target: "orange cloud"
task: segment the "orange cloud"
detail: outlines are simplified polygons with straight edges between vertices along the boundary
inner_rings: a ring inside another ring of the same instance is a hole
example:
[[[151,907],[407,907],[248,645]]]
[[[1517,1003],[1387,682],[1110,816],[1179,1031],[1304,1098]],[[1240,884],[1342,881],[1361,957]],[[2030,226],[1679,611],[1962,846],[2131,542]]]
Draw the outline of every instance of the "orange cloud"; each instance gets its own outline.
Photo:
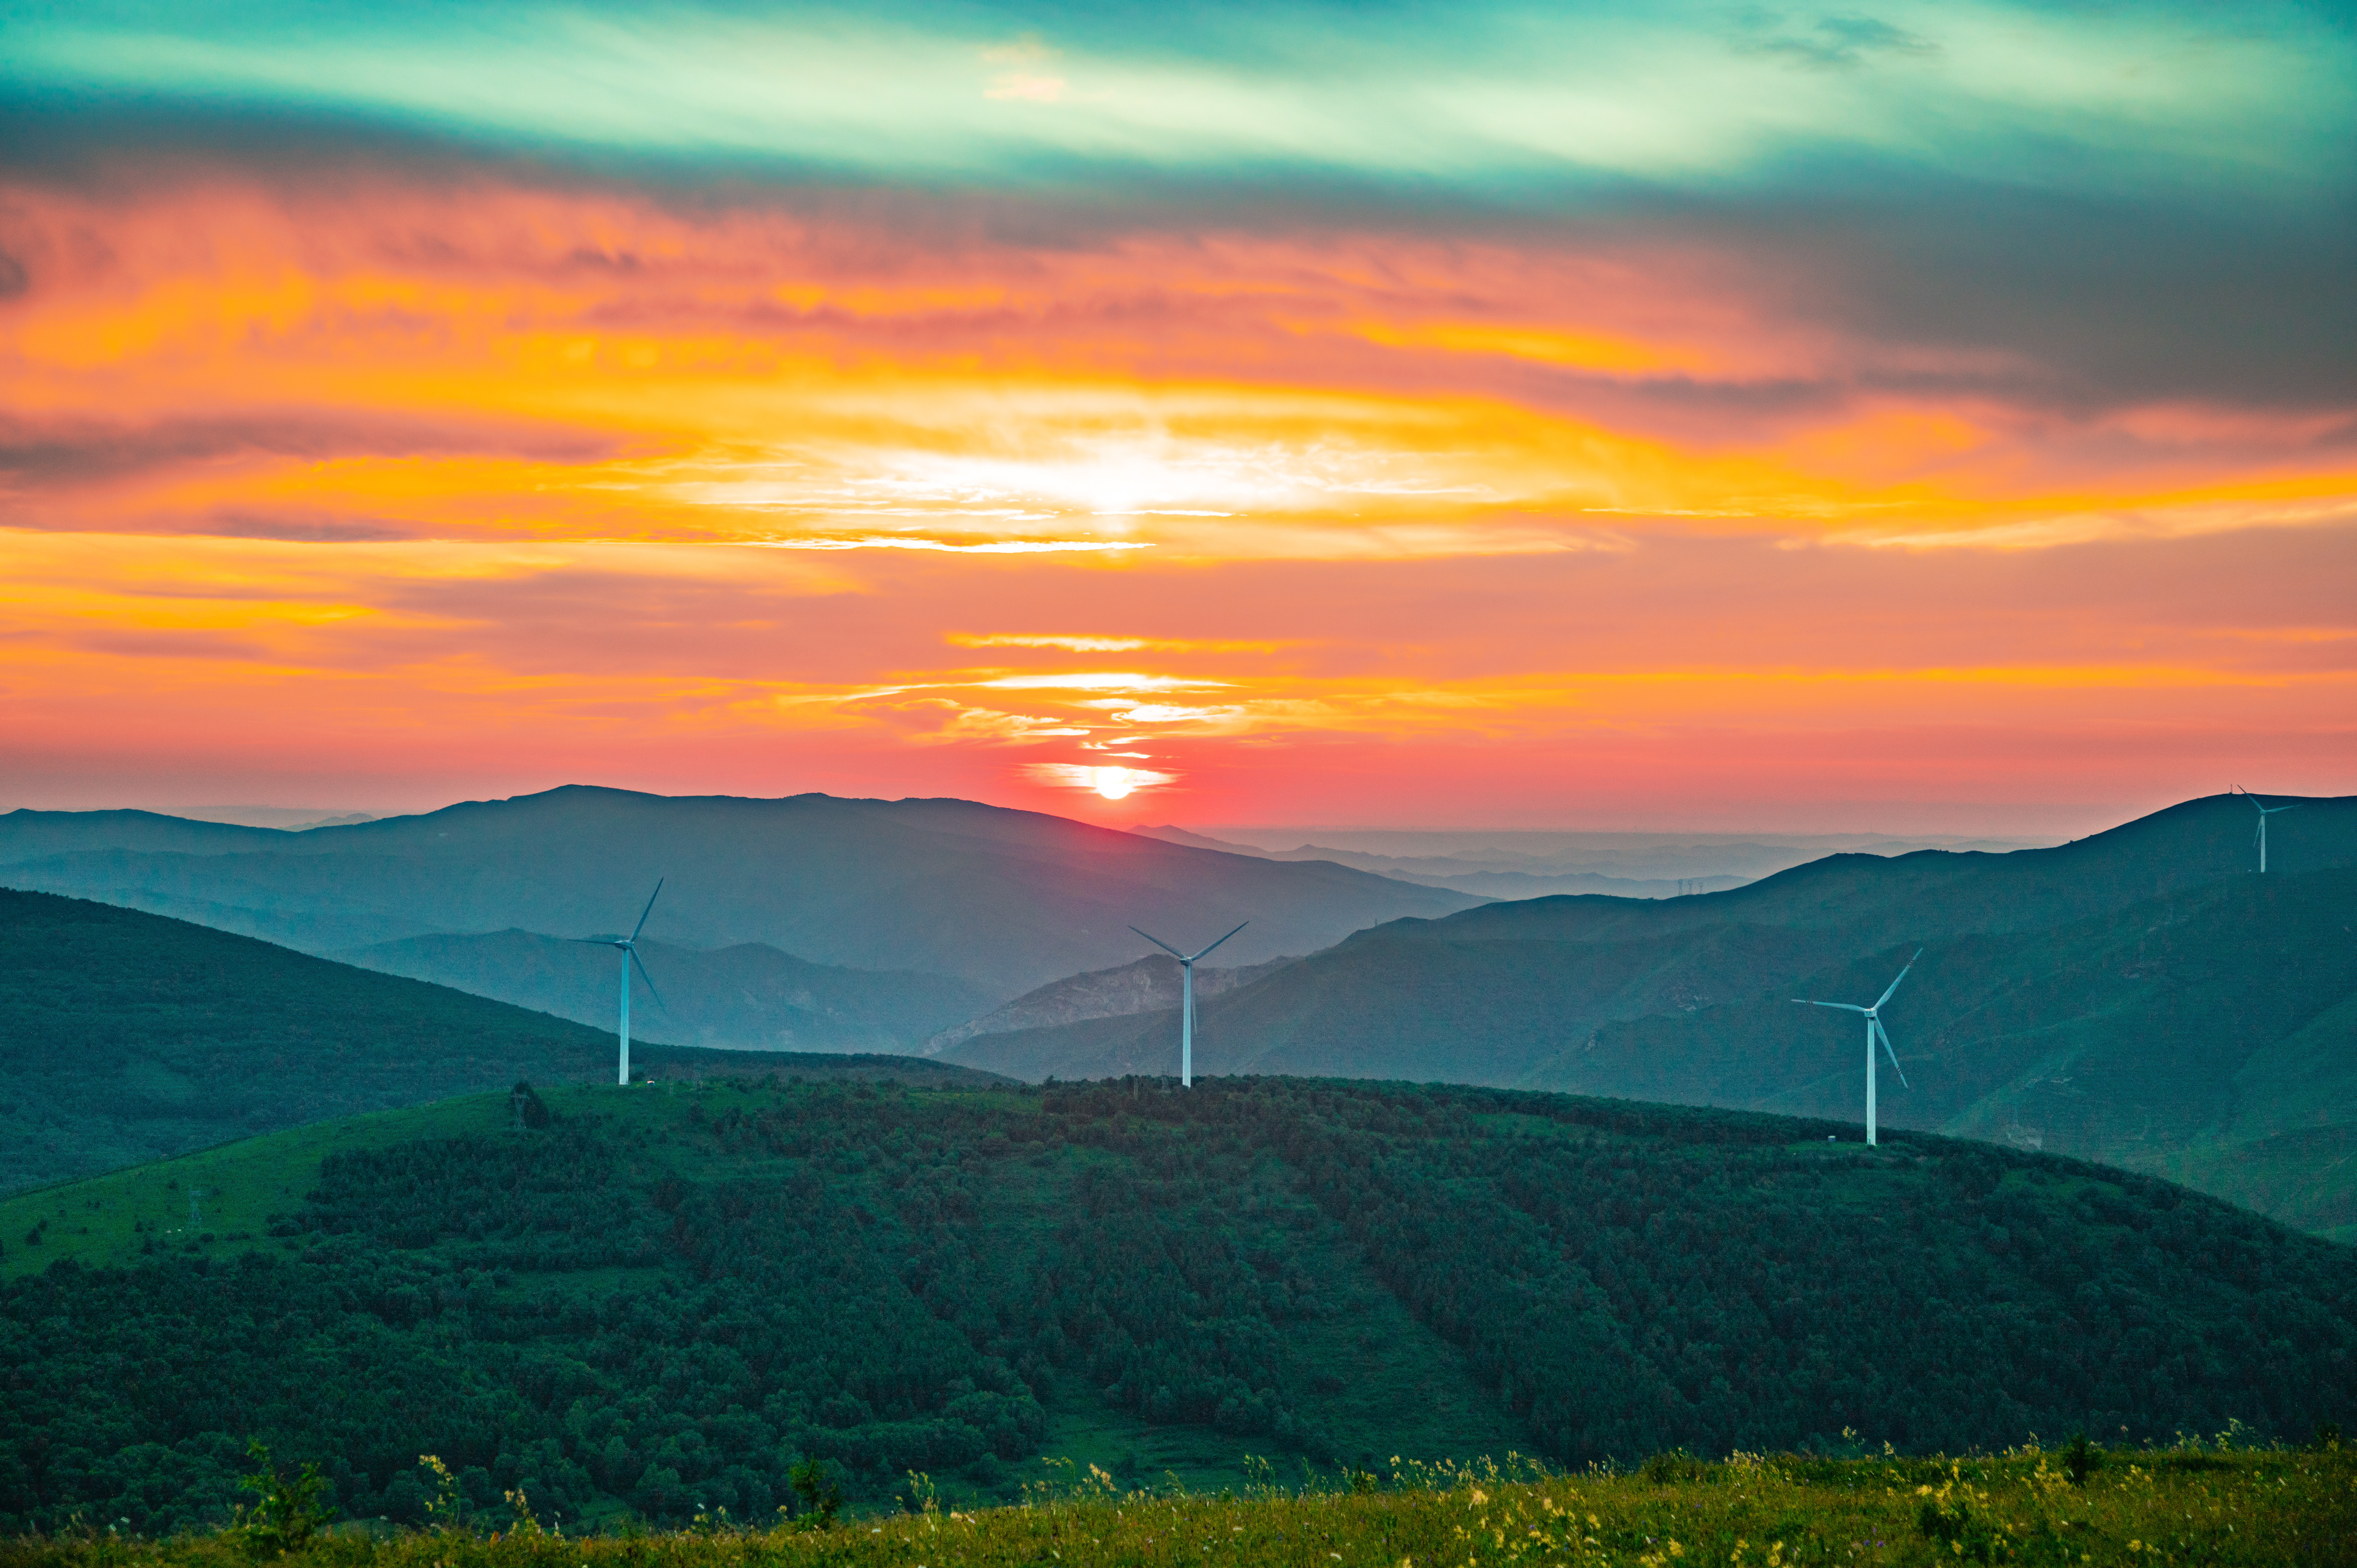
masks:
[[[1429,245],[1369,235],[1312,249],[1273,239],[1131,239],[1069,252],[967,245],[949,258],[903,253],[877,275],[879,237],[754,209],[698,220],[622,199],[487,188],[452,200],[395,187],[287,204],[252,188],[210,186],[113,206],[21,193],[39,290],[10,316],[5,342],[20,417],[128,427],[198,417],[251,427],[244,448],[71,487],[78,519],[156,528],[241,509],[295,509],[377,519],[414,532],[745,541],[830,549],[1182,551],[1220,559],[1532,552],[1576,545],[1586,519],[1683,518],[1783,534],[2022,547],[2092,536],[2099,514],[2131,531],[2298,521],[2305,513],[2227,507],[2293,498],[2328,516],[2352,505],[2357,465],[2296,431],[2266,450],[2255,424],[2132,409],[2069,425],[1979,395],[1964,406],[1836,402],[1815,416],[1739,414],[1747,387],[1923,357],[1777,320],[1725,263]],[[1529,360],[1600,378],[1725,385],[1730,412],[1713,431],[1568,383],[1536,403],[1493,367]],[[90,273],[61,264],[72,232],[103,233],[115,263]],[[2227,435],[2240,455],[2203,444],[2197,483],[2176,446]],[[1471,297],[1479,316],[1433,317],[1431,299]],[[576,453],[553,462],[522,450],[570,443]]]
[[[787,765],[882,789],[904,769],[948,790],[1061,789],[1123,756],[1146,789],[1204,802],[1276,756],[1405,803],[1515,768],[1524,800],[1606,756],[1642,791],[1840,773],[1822,737],[1919,720],[1932,734],[2104,736],[2125,779],[2165,732],[2183,769],[2250,745],[2324,776],[2345,767],[2357,457],[2350,420],[2188,401],[2066,407],[1993,352],[1871,338],[1797,308],[1738,257],[1541,237],[1444,244],[1398,233],[1122,233],[1056,245],[899,231],[891,214],[662,203],[609,193],[362,180],[335,191],[214,179],[83,197],[36,187],[7,192],[5,241],[31,282],[0,310],[0,498],[6,727],[62,757],[127,735],[274,756],[299,729],[366,772],[403,746],[447,751],[452,776],[521,744],[559,761],[679,746],[754,788]],[[1939,746],[1921,738],[1892,776],[1933,788]]]

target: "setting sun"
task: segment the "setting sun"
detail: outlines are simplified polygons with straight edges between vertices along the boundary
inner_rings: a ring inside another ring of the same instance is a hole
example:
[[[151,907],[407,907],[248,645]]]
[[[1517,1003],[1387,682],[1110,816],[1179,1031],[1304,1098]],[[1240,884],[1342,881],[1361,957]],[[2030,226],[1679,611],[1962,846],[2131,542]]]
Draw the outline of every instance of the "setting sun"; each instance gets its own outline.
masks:
[[[1099,794],[1108,800],[1119,800],[1127,796],[1134,788],[1134,780],[1130,769],[1121,767],[1106,767],[1094,769],[1093,787]]]

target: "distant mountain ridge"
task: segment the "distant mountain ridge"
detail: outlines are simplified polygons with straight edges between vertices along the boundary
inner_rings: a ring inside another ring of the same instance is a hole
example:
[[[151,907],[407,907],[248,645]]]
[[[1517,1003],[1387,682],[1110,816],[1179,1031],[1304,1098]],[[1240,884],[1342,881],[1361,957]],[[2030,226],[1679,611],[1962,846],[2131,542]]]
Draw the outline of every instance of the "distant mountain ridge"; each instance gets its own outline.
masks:
[[[611,929],[630,920],[660,876],[669,878],[647,934],[677,946],[713,949],[756,941],[813,963],[874,970],[913,970],[969,980],[999,1002],[1051,981],[1139,957],[1132,923],[1186,938],[1251,921],[1230,950],[1242,964],[1326,947],[1354,931],[1404,916],[1437,917],[1481,901],[1324,863],[1290,864],[1179,846],[1055,817],[958,800],[673,798],[571,785],[517,800],[468,803],[421,815],[294,832],[182,822],[142,812],[13,812],[0,817],[0,881],[158,912],[321,953],[411,938],[519,929],[562,937]]]
[[[1165,824],[1134,831],[1173,843],[1285,861],[1323,860],[1399,879],[1503,900],[1579,894],[1657,898],[1724,891],[1830,854],[1853,852],[1891,856],[1922,850],[2007,852],[2041,845],[2047,840],[1866,833],[1779,835],[1771,834],[1501,832],[1428,830],[1231,830],[1257,833],[1257,842],[1241,842]],[[1272,841],[1297,840],[1289,847],[1274,847]]]
[[[726,1049],[914,1053],[947,1024],[971,1017],[990,1005],[990,993],[968,980],[912,971],[877,972],[812,963],[763,944],[747,943],[704,952],[643,938],[638,946],[654,990],[634,977],[635,1015],[640,1028],[676,1043]],[[609,947],[512,929],[482,935],[418,937],[326,955],[361,967],[425,981],[609,1029],[618,1013],[619,954]]]
[[[1152,1012],[1180,1004],[1182,978],[1178,961],[1159,952],[1115,969],[1083,973],[1049,983],[989,1012],[936,1034],[923,1045],[926,1056],[938,1055],[978,1036]],[[1282,956],[1261,964],[1234,969],[1197,966],[1194,992],[1200,1002],[1254,983],[1297,960]]]
[[[1279,1073],[1359,1079],[1531,1087],[1534,1065],[1589,1036],[1600,1023],[1744,994],[1781,976],[1820,969],[1847,950],[1835,934],[1752,926],[1703,926],[1656,940],[1583,943],[1499,940],[1458,943],[1390,931],[1366,933],[1199,1007],[1194,1064],[1199,1074]],[[1178,1028],[1173,1011],[975,1036],[944,1053],[946,1059],[1031,1080],[1176,1073]]]
[[[2255,869],[2252,809],[2238,796],[2222,795],[2184,802],[2068,844],[2000,854],[1925,851],[1892,857],[1848,853],[1825,856],[1726,894],[1657,902],[1569,897],[1488,906],[1442,919],[1396,922],[1381,935],[1456,940],[1491,938],[1588,940],[1638,936],[1732,921],[1843,931],[1877,944],[1933,935],[2041,929],[2216,882]],[[2305,800],[2298,816],[2276,818],[2271,865],[2279,875],[2357,865],[2357,797]],[[2280,824],[2297,821],[2300,837]]]

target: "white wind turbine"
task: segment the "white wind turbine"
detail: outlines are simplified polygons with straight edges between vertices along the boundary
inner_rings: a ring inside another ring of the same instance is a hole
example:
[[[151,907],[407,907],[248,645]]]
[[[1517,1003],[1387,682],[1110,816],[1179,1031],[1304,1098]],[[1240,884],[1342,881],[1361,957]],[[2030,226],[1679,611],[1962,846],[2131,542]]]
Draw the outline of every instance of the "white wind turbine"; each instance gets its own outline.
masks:
[[[1920,949],[1874,1005],[1866,1008],[1856,1004],[1794,999],[1796,1004],[1814,1005],[1864,1014],[1867,1023],[1866,1055],[1866,1142],[1869,1146],[1877,1144],[1877,1070],[1876,1044],[1878,1037],[1904,1087],[1909,1087],[1879,1016],[1879,1009],[1886,1004],[1923,951]]]
[[[2251,802],[2259,814],[2255,840],[2258,853],[2258,872],[2264,875],[2266,870],[2267,846],[2267,818],[2271,815],[2298,809],[2298,803],[2270,808],[2260,805],[2256,798],[2237,786],[2235,791]]]
[[[659,1006],[663,1006],[660,993],[640,959],[635,945],[664,882],[661,877],[630,936],[623,939],[592,938],[574,940],[619,949],[621,963],[619,999],[618,1083],[626,1087],[630,1081],[630,970],[634,962]]]
[[[1194,1018],[1194,1005],[1192,996],[1192,969],[1194,964],[1248,925],[1246,921],[1190,957],[1133,925],[1131,929],[1178,959],[1182,967],[1182,1087],[1191,1087],[1191,1044]]]

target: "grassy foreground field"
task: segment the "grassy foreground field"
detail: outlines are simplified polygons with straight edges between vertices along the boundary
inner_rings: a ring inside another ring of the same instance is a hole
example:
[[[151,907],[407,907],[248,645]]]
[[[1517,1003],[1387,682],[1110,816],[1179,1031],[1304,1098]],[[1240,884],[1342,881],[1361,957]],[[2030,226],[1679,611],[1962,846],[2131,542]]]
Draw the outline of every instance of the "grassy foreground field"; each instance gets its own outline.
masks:
[[[238,1530],[152,1541],[113,1537],[99,1527],[69,1536],[0,1540],[0,1568],[228,1568],[263,1559],[371,1568],[995,1568],[1052,1563],[1060,1568],[1541,1568],[1547,1564],[1733,1565],[1973,1563],[2070,1563],[2340,1564],[2357,1562],[2357,1458],[2338,1444],[2317,1451],[2113,1451],[2074,1480],[2068,1454],[2023,1450],[1959,1461],[1901,1459],[1816,1460],[1738,1455],[1721,1465],[1661,1455],[1631,1474],[1544,1475],[1522,1464],[1403,1468],[1291,1488],[1263,1483],[1242,1497],[1149,1489],[1122,1492],[1103,1470],[1029,1487],[1030,1504],[968,1512],[941,1510],[923,1477],[911,1475],[899,1513],[748,1530],[721,1519],[673,1533],[569,1537],[544,1530],[522,1515],[426,1531],[368,1533],[350,1525],[285,1552]]]

